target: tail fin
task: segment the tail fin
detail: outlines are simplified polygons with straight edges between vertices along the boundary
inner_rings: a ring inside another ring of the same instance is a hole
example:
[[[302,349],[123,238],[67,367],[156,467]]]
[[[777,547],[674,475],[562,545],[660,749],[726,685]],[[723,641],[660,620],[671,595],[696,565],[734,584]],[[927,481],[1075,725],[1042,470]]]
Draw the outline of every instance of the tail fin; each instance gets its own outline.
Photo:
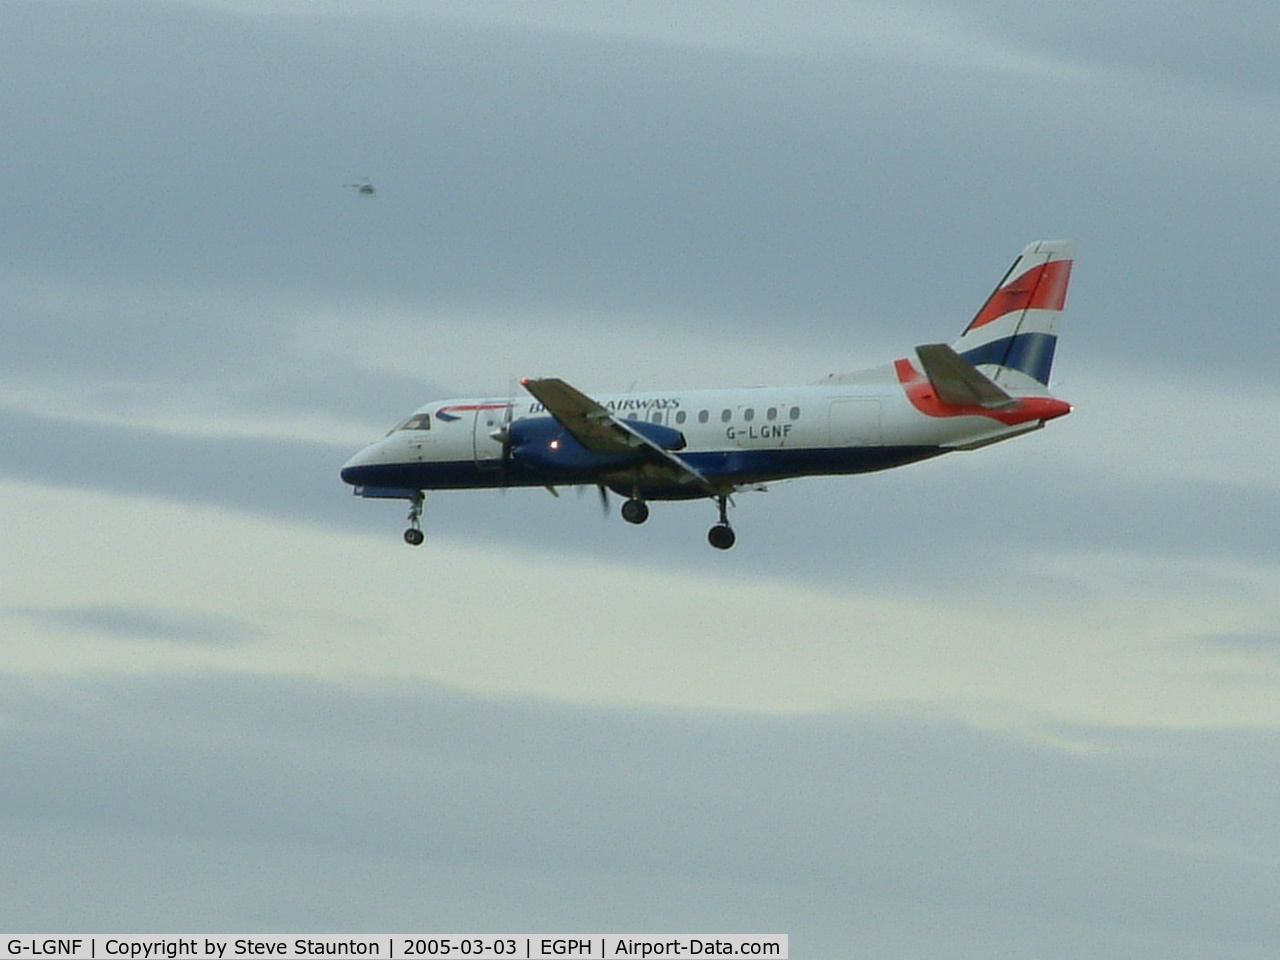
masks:
[[[1057,329],[1063,313],[1075,246],[1073,240],[1036,241],[1025,248],[958,340],[952,344],[953,349],[975,367],[987,367],[984,372],[994,381],[1008,388],[1035,388],[1031,381],[1047,388],[1057,341]]]

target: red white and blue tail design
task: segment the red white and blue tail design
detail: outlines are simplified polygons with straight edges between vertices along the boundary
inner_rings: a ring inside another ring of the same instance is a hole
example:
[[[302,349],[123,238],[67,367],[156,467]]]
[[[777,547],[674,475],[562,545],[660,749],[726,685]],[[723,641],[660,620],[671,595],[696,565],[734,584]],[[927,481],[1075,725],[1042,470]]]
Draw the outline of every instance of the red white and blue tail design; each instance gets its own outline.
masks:
[[[1013,392],[1046,388],[1048,384],[1074,256],[1074,241],[1052,240],[1032,243],[1026,247],[952,348],[994,381]]]

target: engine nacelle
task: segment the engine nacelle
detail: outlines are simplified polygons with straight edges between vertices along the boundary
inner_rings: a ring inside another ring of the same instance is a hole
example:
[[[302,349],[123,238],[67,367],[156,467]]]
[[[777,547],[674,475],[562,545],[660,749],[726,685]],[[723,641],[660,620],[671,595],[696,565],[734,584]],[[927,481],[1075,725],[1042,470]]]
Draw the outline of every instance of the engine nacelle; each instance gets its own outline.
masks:
[[[512,459],[543,473],[564,475],[621,468],[640,462],[645,457],[639,447],[632,453],[604,454],[588,450],[556,418],[547,416],[514,420],[507,429]],[[679,431],[661,425],[637,421],[627,423],[637,432],[665,449],[678,450],[685,446],[685,438]]]

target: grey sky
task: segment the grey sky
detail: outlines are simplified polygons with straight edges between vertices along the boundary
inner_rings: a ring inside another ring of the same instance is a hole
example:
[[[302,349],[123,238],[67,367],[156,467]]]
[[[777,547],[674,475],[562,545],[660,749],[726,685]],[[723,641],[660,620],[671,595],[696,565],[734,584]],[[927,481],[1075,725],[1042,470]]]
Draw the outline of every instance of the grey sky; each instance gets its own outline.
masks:
[[[734,4],[85,2],[18,0],[0,8],[0,570],[1,920],[51,930],[370,930],[417,926],[789,932],[795,956],[1273,957],[1280,939],[1274,874],[1280,611],[1276,391],[1275,171],[1280,163],[1280,15],[1268,4]],[[707,504],[666,504],[643,529],[601,519],[596,498],[528,491],[430,497],[421,552],[399,544],[402,505],[358,503],[336,479],[344,458],[428,398],[506,391],[515,376],[560,375],[588,390],[811,381],[956,334],[1023,244],[1061,235],[1081,243],[1055,375],[1076,413],[1032,437],[878,476],[791,483],[738,498],[736,549],[714,557],[703,542]],[[365,176],[379,188],[369,200],[342,186]]]
[[[209,872],[235,870],[243,848],[259,848],[270,872],[283,860],[368,858],[345,882],[346,909],[368,896],[386,923],[410,926],[433,906],[419,900],[412,881],[390,890],[375,874],[399,877],[415,861],[455,873],[459,916],[476,929],[541,923],[538,899],[527,908],[468,889],[480,874],[521,892],[532,882],[574,890],[573,901],[555,907],[577,924],[602,916],[622,924],[707,921],[687,905],[673,909],[660,890],[691,883],[738,924],[786,925],[797,894],[834,913],[866,914],[867,904],[928,903],[903,942],[941,945],[938,917],[968,911],[999,934],[1082,924],[1071,952],[1104,945],[1117,928],[1163,930],[1156,943],[1198,941],[1249,956],[1274,934],[1276,878],[1218,871],[1240,859],[1275,862],[1267,788],[1280,761],[1269,735],[1177,732],[1112,734],[1096,751],[1070,753],[946,723],[905,718],[707,716],[482,700],[426,686],[355,690],[212,675],[202,679],[118,681],[5,692],[33,729],[4,748],[26,773],[8,792],[6,811],[25,836],[91,833],[94,850],[142,833],[199,845]],[[256,925],[254,896],[213,905],[179,891],[165,894],[179,926]],[[12,876],[5,894],[49,925],[65,915],[39,880],[31,887]],[[297,923],[331,927],[334,893],[315,889],[298,891]],[[796,950],[821,955],[846,947],[820,929],[796,929]],[[103,890],[84,903],[97,925],[118,926],[116,900]],[[583,874],[608,878],[589,896],[579,888]],[[952,955],[983,957],[986,944],[967,944]],[[658,896],[659,910],[631,898]],[[758,914],[733,916],[745,901]],[[14,864],[43,876],[38,863]]]

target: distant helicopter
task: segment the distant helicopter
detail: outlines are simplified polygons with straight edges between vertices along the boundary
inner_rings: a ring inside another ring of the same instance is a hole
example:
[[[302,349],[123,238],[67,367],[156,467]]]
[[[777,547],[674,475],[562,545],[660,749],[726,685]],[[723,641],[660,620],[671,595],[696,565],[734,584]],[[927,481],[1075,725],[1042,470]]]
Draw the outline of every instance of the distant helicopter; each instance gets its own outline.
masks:
[[[360,195],[366,197],[372,197],[376,195],[376,189],[367,178],[354,183],[344,184],[344,187],[353,189]]]

